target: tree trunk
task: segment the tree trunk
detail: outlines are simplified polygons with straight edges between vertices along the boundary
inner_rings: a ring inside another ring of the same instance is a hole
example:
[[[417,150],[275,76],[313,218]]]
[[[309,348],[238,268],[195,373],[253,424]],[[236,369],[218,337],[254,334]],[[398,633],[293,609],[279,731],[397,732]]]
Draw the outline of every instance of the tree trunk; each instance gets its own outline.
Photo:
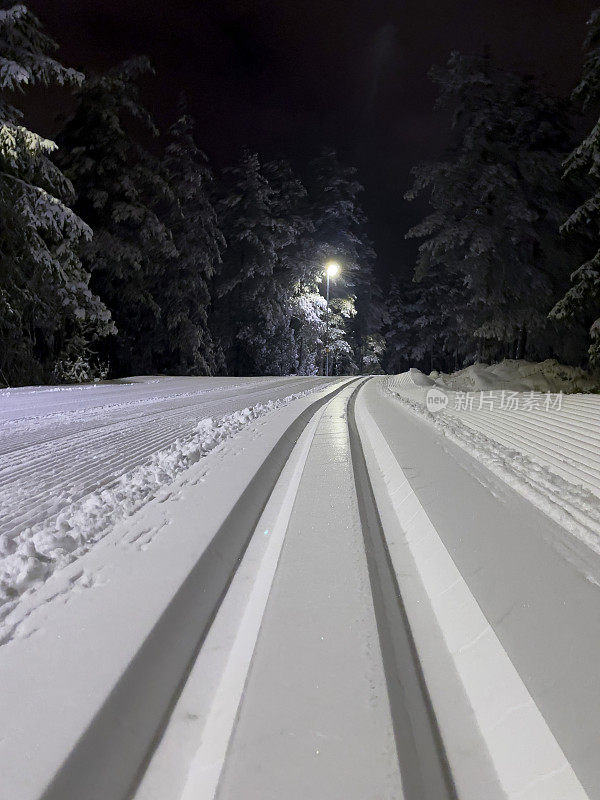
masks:
[[[525,325],[523,325],[520,330],[518,343],[517,348],[517,359],[524,359],[526,350],[527,338],[527,329]]]
[[[297,370],[298,374],[304,374],[300,371],[303,369],[303,361],[302,363],[303,355],[303,350],[304,342],[303,337],[299,338],[298,362]]]

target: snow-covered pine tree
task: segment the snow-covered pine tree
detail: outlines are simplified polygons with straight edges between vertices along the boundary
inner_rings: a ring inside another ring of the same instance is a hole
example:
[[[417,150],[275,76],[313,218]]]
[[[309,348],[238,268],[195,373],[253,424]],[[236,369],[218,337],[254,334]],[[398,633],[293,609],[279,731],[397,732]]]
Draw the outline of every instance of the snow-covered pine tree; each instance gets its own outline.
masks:
[[[326,149],[309,165],[307,184],[313,232],[310,236],[309,256],[306,260],[312,265],[313,281],[321,280],[325,263],[330,260],[340,261],[342,272],[330,286],[332,298],[344,299],[351,303],[358,302],[354,313],[339,317],[339,321],[344,330],[344,352],[347,347],[354,351],[352,357],[346,360],[346,364],[356,370],[361,362],[361,355],[367,335],[376,333],[375,321],[377,315],[372,313],[371,304],[374,299],[369,289],[373,279],[374,251],[365,231],[366,217],[361,207],[359,197],[363,188],[356,178],[356,168],[343,166],[334,151]]]
[[[343,277],[332,289],[332,299],[353,313],[337,314],[334,329],[338,370],[357,369],[351,342],[355,317],[353,287],[369,283],[374,254],[364,231],[365,218],[356,197],[363,188],[355,181],[354,170],[341,167],[334,153],[327,152],[311,164],[309,194],[286,160],[261,164],[257,155],[245,151],[239,165],[226,171],[220,206],[220,221],[227,243],[214,313],[214,325],[225,350],[230,371],[240,375],[245,372],[283,374],[296,370],[304,374],[315,374],[322,360],[325,304],[321,295],[324,267],[327,259],[336,258],[343,263]],[[359,267],[363,272],[359,281],[357,274]]]
[[[386,299],[384,318],[384,334],[386,341],[385,365],[388,372],[401,372],[413,365],[429,373],[433,368],[449,372],[461,366],[464,360],[473,360],[475,349],[474,340],[467,337],[464,332],[469,328],[467,315],[469,310],[464,307],[464,279],[459,276],[445,274],[442,267],[435,267],[419,281],[397,280],[393,282]]]
[[[363,248],[364,255],[361,260],[361,268],[355,275],[355,303],[356,315],[348,320],[347,327],[359,374],[376,373],[381,371],[381,358],[383,354],[383,340],[381,334],[383,321],[384,305],[380,288],[375,279],[374,268],[375,252],[365,238]]]
[[[160,212],[174,201],[163,166],[142,144],[143,136],[159,134],[151,116],[141,102],[138,80],[152,71],[147,58],[141,57],[129,60],[101,75],[90,77],[79,92],[77,107],[66,123],[59,137],[62,152],[59,156],[59,163],[74,184],[77,195],[76,209],[91,225],[95,237],[83,248],[83,262],[92,275],[91,284],[110,309],[118,329],[118,337],[112,337],[106,351],[115,374],[150,373],[156,369],[164,351],[161,302],[171,277],[170,271],[177,253],[169,230]]]
[[[315,290],[311,291],[306,284],[300,283],[292,301],[292,316],[295,334],[296,350],[297,373],[303,375],[318,375],[320,364],[320,357],[324,340],[326,300],[321,294]]]
[[[427,191],[433,212],[406,235],[423,239],[416,275],[420,278],[435,264],[463,276],[474,327],[464,333],[478,337],[481,357],[523,356],[533,333],[539,346],[552,334],[545,315],[563,290],[565,279],[565,253],[556,229],[565,207],[565,189],[560,180],[560,165],[569,143],[569,121],[567,104],[538,90],[530,79],[496,69],[487,57],[467,57],[453,52],[445,70],[433,69],[431,75],[440,88],[439,107],[451,111],[456,141],[446,160],[416,167],[414,188],[406,195],[409,200]]]
[[[359,374],[374,374],[382,372],[385,346],[385,340],[382,334],[385,312],[385,304],[380,286],[376,282],[373,267],[365,257],[365,266],[356,277],[355,316],[347,321],[347,327],[354,354],[354,359]]]
[[[586,254],[580,260],[580,266],[571,274],[571,286],[550,312],[551,317],[558,320],[579,320],[589,331],[591,339],[588,353],[591,363],[597,366],[600,362],[600,250],[598,244],[600,233],[600,119],[598,119],[586,137],[570,154],[564,163],[566,179],[574,179],[582,182],[587,197],[562,224],[561,231],[568,235],[569,243],[582,245]],[[572,96],[574,101],[581,103],[585,111],[589,111],[600,102],[600,9],[596,9],[588,19],[588,31],[584,45],[587,52],[582,77]]]
[[[225,368],[223,354],[213,340],[208,324],[208,312],[211,300],[209,284],[221,262],[221,252],[225,245],[211,197],[212,174],[205,154],[199,149],[194,137],[195,122],[185,111],[183,99],[180,103],[180,116],[170,129],[170,137],[165,151],[164,166],[174,198],[170,204],[167,221],[178,254],[172,264],[160,303],[165,340],[165,351],[162,357],[164,371],[176,374],[207,375],[221,374]]]
[[[220,223],[227,242],[214,316],[230,372],[234,374],[286,374],[296,369],[296,355],[294,331],[291,325],[295,280],[299,268],[296,245],[305,225],[300,209],[305,190],[286,162],[261,165],[258,155],[244,149],[240,164],[226,171],[220,210]]]
[[[91,230],[71,209],[73,190],[69,181],[49,158],[57,145],[25,127],[22,113],[13,103],[13,94],[33,85],[80,85],[84,79],[81,73],[64,67],[51,56],[57,46],[43,31],[38,20],[25,5],[0,2],[0,383],[9,384],[68,378],[75,362],[81,366],[80,377],[87,379],[95,376],[89,362],[88,345],[98,337],[111,331],[110,314],[89,288],[89,274],[82,266],[78,253],[80,241],[91,237]]]
[[[271,211],[274,217],[277,240],[277,260],[274,266],[272,281],[265,282],[262,288],[264,300],[260,305],[271,309],[270,314],[264,315],[264,323],[259,332],[260,350],[267,356],[261,360],[262,369],[268,373],[287,374],[298,370],[300,350],[306,351],[307,340],[301,343],[298,339],[299,323],[296,313],[299,307],[297,301],[300,295],[310,292],[306,282],[312,265],[307,262],[306,244],[312,228],[312,222],[307,212],[307,192],[300,178],[296,175],[288,161],[281,159],[276,161],[266,162],[263,169],[273,193]],[[304,316],[303,323],[307,324],[309,318]]]
[[[310,204],[310,212],[314,229],[312,238],[316,246],[316,251],[314,255],[315,268],[322,271],[323,264],[330,258],[341,262],[344,266],[343,277],[344,284],[350,288],[354,287],[354,277],[363,265],[364,249],[368,245],[365,241],[364,227],[366,219],[359,202],[359,196],[363,188],[356,178],[356,168],[342,166],[335,151],[326,149],[309,164],[307,185]]]
[[[217,332],[230,375],[253,374],[256,370],[256,362],[251,347],[246,347],[243,339],[258,311],[257,296],[262,283],[271,278],[276,257],[276,242],[271,207],[273,200],[273,191],[263,173],[258,155],[244,148],[240,162],[235,166],[226,169],[223,176],[218,207],[219,225],[225,237],[226,247],[223,256],[223,264],[217,285],[213,307],[213,329]]]
[[[383,332],[386,340],[385,367],[388,373],[395,374],[405,371],[412,366],[418,366],[419,359],[415,357],[415,341],[419,334],[413,323],[418,315],[417,304],[418,298],[413,284],[409,281],[396,279],[392,283],[386,296],[383,318]]]
[[[329,375],[346,375],[356,373],[358,369],[355,359],[355,354],[348,335],[348,323],[356,316],[355,297],[340,297],[330,300],[330,308],[328,338],[329,348]]]

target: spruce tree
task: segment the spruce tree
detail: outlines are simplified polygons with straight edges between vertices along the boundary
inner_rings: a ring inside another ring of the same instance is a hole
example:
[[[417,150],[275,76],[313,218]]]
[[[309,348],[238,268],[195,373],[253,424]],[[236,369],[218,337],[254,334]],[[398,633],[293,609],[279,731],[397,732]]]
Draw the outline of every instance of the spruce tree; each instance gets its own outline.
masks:
[[[572,151],[564,163],[566,180],[572,179],[582,183],[588,196],[562,224],[561,231],[567,236],[570,246],[586,253],[571,276],[571,286],[550,312],[551,317],[558,320],[578,320],[585,325],[591,338],[589,353],[590,361],[597,366],[600,362],[600,250],[598,244],[600,232],[600,120],[599,118],[582,142]],[[588,31],[584,45],[587,52],[581,80],[573,92],[573,100],[580,103],[586,112],[597,106],[600,100],[600,8],[593,12],[588,21]]]
[[[316,375],[319,371],[321,354],[324,341],[326,299],[316,290],[311,290],[307,284],[300,283],[292,299],[292,321],[295,333],[297,373],[303,375]]]
[[[13,103],[14,93],[33,85],[82,85],[82,73],[64,67],[51,56],[57,46],[43,31],[38,20],[26,6],[1,3],[0,11],[0,381],[8,384],[72,378],[77,366],[77,377],[85,380],[95,376],[90,364],[89,344],[111,330],[110,314],[89,288],[89,275],[79,259],[79,243],[91,237],[91,230],[70,207],[74,198],[72,185],[50,158],[57,145],[29,129],[23,122],[23,114]]]
[[[106,350],[115,374],[150,373],[157,369],[164,351],[162,305],[165,289],[171,279],[170,270],[177,252],[161,211],[174,201],[163,166],[142,144],[143,135],[157,136],[158,132],[150,114],[141,101],[138,80],[152,71],[147,59],[141,57],[129,60],[103,74],[90,77],[79,92],[77,106],[58,137],[63,151],[59,162],[74,184],[77,195],[76,209],[92,227],[95,236],[82,250],[83,263],[92,275],[91,284],[110,309],[118,329],[118,336],[112,338]]]
[[[312,225],[306,261],[312,266],[312,281],[321,281],[326,261],[335,260],[340,262],[342,269],[338,278],[330,284],[331,297],[346,301],[352,305],[353,313],[339,317],[340,330],[344,330],[344,354],[348,347],[354,351],[351,358],[344,355],[344,363],[349,370],[362,369],[363,352],[366,345],[367,336],[377,334],[377,318],[376,299],[371,291],[375,253],[366,233],[366,217],[360,203],[360,198],[363,188],[356,177],[356,168],[343,166],[334,151],[326,149],[309,164],[307,185]]]
[[[165,152],[164,164],[170,188],[174,195],[167,221],[178,254],[172,262],[163,296],[160,300],[166,348],[162,356],[164,370],[177,374],[214,375],[224,371],[223,353],[213,340],[208,323],[208,314],[211,301],[209,285],[221,262],[221,252],[225,244],[211,196],[212,175],[205,155],[197,146],[194,136],[194,121],[181,107],[182,114],[170,130],[170,139]]]
[[[271,211],[275,221],[277,259],[274,265],[272,280],[265,282],[262,288],[263,301],[259,305],[262,320],[259,330],[258,350],[264,354],[260,362],[265,371],[276,374],[286,374],[297,371],[299,367],[299,321],[296,315],[298,296],[310,291],[307,284],[309,265],[306,261],[305,243],[314,226],[307,212],[307,192],[302,182],[285,159],[264,163],[264,173],[272,190]],[[269,309],[266,315],[263,309]],[[302,346],[306,349],[307,341]]]
[[[316,269],[322,269],[322,265],[329,259],[339,260],[344,266],[343,276],[344,284],[349,288],[353,287],[356,273],[362,268],[365,249],[365,241],[364,228],[366,219],[358,200],[363,188],[356,178],[356,168],[346,167],[341,164],[334,150],[325,150],[310,163],[307,185],[309,194],[314,231],[311,239],[315,244],[314,265]]]
[[[418,166],[414,171],[416,184],[406,197],[411,200],[427,191],[433,212],[407,234],[422,239],[416,277],[420,278],[437,265],[463,278],[473,327],[464,332],[479,339],[481,357],[499,357],[513,353],[522,358],[533,333],[539,343],[553,334],[545,317],[565,284],[565,250],[555,231],[565,207],[565,189],[560,180],[560,164],[569,142],[569,121],[567,104],[538,90],[530,79],[496,69],[487,57],[466,57],[453,52],[446,69],[432,71],[431,76],[440,88],[439,107],[451,112],[456,142],[444,161]]]
[[[381,331],[383,322],[384,306],[380,288],[375,280],[374,269],[375,254],[369,243],[365,242],[365,250],[360,269],[355,275],[355,305],[356,315],[348,320],[347,326],[349,337],[353,350],[358,372],[362,374],[377,372],[381,369],[380,358],[382,351],[382,342]]]
[[[296,369],[296,349],[292,321],[295,271],[298,262],[295,248],[304,225],[299,209],[304,190],[286,162],[262,165],[258,156],[245,149],[238,165],[226,171],[220,210],[220,223],[228,245],[223,256],[223,267],[218,289],[219,300],[216,304],[214,318],[226,356],[229,369],[233,374],[286,374]]]
[[[359,369],[355,359],[355,353],[349,338],[348,329],[349,323],[356,315],[355,296],[333,298],[330,302],[328,338],[329,354],[329,375],[344,375],[353,374]]]
[[[394,281],[386,299],[384,317],[384,334],[387,345],[385,359],[387,372],[401,372],[414,365],[428,373],[433,369],[451,371],[474,359],[476,343],[474,338],[467,333],[473,326],[468,306],[464,301],[467,295],[463,277],[446,271],[441,267],[434,267],[420,281],[398,280]]]

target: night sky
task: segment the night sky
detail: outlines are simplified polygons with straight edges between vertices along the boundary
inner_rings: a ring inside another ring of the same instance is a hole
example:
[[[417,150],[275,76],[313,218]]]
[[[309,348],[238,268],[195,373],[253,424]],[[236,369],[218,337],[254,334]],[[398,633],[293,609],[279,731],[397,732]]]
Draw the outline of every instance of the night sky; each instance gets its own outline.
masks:
[[[404,240],[405,231],[417,220],[419,211],[402,199],[411,182],[410,167],[421,160],[435,158],[443,151],[447,135],[447,121],[432,109],[435,93],[426,75],[432,63],[443,64],[452,49],[481,53],[487,45],[496,63],[538,75],[548,87],[566,95],[580,76],[585,21],[599,0],[361,0],[161,0],[30,0],[30,4],[61,47],[60,59],[68,65],[104,69],[134,54],[148,54],[157,70],[157,77],[145,83],[145,99],[160,124],[167,125],[173,120],[177,95],[183,88],[198,125],[199,141],[217,167],[235,162],[244,143],[268,158],[284,155],[301,165],[325,144],[335,147],[344,161],[357,166],[364,188],[363,203],[371,222],[370,231],[377,250],[379,275],[409,271],[414,263],[415,244]],[[50,133],[59,98],[52,95],[52,108],[47,99],[36,104],[33,120],[44,133]]]

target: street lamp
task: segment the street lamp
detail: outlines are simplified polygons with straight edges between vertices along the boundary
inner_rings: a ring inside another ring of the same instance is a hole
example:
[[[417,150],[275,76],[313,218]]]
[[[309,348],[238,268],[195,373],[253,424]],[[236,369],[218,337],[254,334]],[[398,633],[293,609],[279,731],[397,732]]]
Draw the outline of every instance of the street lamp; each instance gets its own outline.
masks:
[[[326,354],[326,366],[325,375],[329,377],[329,296],[330,278],[334,277],[339,273],[340,267],[338,263],[334,261],[330,261],[325,265],[326,279],[327,277],[326,300],[326,344],[325,348]]]

